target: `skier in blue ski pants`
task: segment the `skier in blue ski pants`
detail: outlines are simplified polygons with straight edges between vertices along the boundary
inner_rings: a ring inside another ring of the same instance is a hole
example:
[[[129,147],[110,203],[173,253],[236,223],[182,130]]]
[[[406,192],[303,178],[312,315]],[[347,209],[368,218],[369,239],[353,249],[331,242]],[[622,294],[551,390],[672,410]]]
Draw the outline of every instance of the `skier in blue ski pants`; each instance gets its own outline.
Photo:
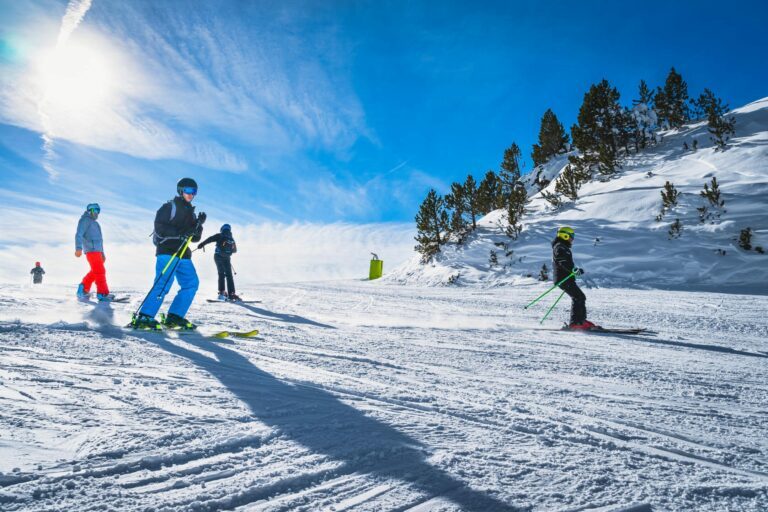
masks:
[[[185,318],[199,287],[199,279],[191,259],[192,255],[188,242],[200,242],[206,217],[205,213],[195,214],[195,207],[191,204],[197,193],[197,184],[192,178],[182,178],[177,185],[177,196],[163,205],[157,212],[155,219],[154,241],[156,246],[155,284],[131,324],[132,328],[157,330],[163,327],[175,329],[193,330],[197,327]],[[162,320],[162,327],[155,317],[175,280],[179,285],[180,289],[171,304],[167,314]],[[166,269],[165,275],[161,274]]]
[[[181,318],[185,318],[199,287],[199,280],[192,259],[182,259],[170,265],[177,265],[172,277],[166,276],[158,281],[141,309],[141,313],[154,317],[159,310],[166,296],[172,287],[174,280],[178,283],[180,288],[169,308],[168,313],[176,315]],[[155,278],[157,281],[162,271],[171,259],[172,255],[162,254],[156,256],[156,271]],[[165,277],[168,277],[166,287],[162,287],[166,281]]]

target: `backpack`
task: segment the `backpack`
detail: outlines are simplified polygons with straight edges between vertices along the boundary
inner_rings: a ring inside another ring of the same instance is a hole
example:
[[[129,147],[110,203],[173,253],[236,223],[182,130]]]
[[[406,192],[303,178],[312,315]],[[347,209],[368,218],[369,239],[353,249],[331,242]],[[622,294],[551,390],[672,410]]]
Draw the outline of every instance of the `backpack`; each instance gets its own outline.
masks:
[[[236,244],[232,236],[227,237],[223,236],[216,245],[216,253],[229,256],[230,255],[237,251]]]
[[[156,247],[168,240],[175,239],[182,239],[178,236],[174,237],[162,237],[158,235],[154,230],[151,235],[153,243]],[[175,200],[168,201],[171,205],[171,211],[169,219],[169,222],[175,218],[177,208]]]

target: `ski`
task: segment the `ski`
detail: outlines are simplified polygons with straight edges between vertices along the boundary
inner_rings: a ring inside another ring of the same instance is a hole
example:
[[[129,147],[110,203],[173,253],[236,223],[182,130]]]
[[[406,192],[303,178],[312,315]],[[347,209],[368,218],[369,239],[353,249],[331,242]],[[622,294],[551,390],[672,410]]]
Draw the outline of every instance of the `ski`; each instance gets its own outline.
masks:
[[[656,334],[654,332],[644,328],[631,328],[627,329],[619,328],[611,328],[597,327],[589,329],[572,329],[564,326],[561,331],[578,332],[582,332],[592,334],[598,334],[602,333],[609,334]]]
[[[162,334],[175,333],[181,336],[199,336],[205,338],[223,339],[228,338],[253,338],[259,335],[259,330],[243,331],[221,331],[208,334],[203,333],[197,330],[188,330],[167,328],[153,329],[135,329],[130,324],[124,327],[124,330],[128,332],[137,332]]]
[[[123,296],[121,297],[117,297],[110,301],[100,301],[96,299],[93,299],[89,297],[85,298],[78,298],[77,300],[82,303],[90,304],[94,305],[116,303],[126,303],[130,300],[130,296]]]
[[[257,300],[248,300],[232,301],[226,300],[226,301],[215,299],[207,299],[207,302],[212,303],[238,303],[249,304],[256,303],[260,303],[263,301]]]
[[[250,331],[221,331],[207,336],[220,339],[232,337],[237,338],[251,338],[255,337],[259,335],[259,330],[254,330]]]

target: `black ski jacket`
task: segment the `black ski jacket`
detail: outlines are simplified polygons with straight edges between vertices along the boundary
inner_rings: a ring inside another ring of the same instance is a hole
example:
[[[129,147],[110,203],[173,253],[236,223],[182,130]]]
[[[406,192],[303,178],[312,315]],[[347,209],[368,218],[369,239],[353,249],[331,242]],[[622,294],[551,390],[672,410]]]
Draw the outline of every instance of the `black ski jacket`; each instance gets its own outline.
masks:
[[[201,239],[203,227],[197,225],[197,218],[195,214],[195,207],[179,196],[166,203],[157,211],[154,224],[155,229],[156,255],[172,255],[179,249],[185,238],[191,234],[193,235],[192,241],[197,242]],[[191,259],[191,251],[189,247],[182,256],[183,259]]]
[[[554,282],[557,283],[569,275],[575,267],[570,245],[569,243],[558,238],[552,241],[553,255]]]
[[[199,244],[197,248],[201,248],[210,243],[215,242],[216,245],[215,254],[228,257],[237,252],[236,243],[231,235],[225,235],[220,232],[209,237]]]

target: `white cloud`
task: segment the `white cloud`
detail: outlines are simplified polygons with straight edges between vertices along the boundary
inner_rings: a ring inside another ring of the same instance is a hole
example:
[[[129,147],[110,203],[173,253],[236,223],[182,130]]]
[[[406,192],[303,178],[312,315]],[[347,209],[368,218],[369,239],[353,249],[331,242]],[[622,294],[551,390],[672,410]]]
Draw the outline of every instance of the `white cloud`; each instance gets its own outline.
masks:
[[[215,169],[242,171],[248,166],[239,148],[256,149],[262,161],[309,147],[342,153],[367,132],[363,111],[344,66],[344,55],[337,51],[323,52],[336,43],[323,43],[325,38],[334,38],[332,31],[300,39],[263,19],[241,19],[231,13],[219,14],[214,4],[195,9],[178,9],[178,5],[121,3],[101,4],[97,2],[64,45],[81,50],[76,54],[89,60],[89,69],[71,79],[82,88],[70,87],[66,92],[80,101],[69,101],[66,94],[46,104],[44,124],[35,108],[44,92],[45,70],[40,68],[47,49],[53,47],[61,15],[43,3],[26,10],[9,10],[16,41],[23,41],[25,58],[20,62],[2,65],[0,83],[0,120],[91,147],[152,159],[175,159]],[[93,76],[95,66],[102,66],[101,72]]]

